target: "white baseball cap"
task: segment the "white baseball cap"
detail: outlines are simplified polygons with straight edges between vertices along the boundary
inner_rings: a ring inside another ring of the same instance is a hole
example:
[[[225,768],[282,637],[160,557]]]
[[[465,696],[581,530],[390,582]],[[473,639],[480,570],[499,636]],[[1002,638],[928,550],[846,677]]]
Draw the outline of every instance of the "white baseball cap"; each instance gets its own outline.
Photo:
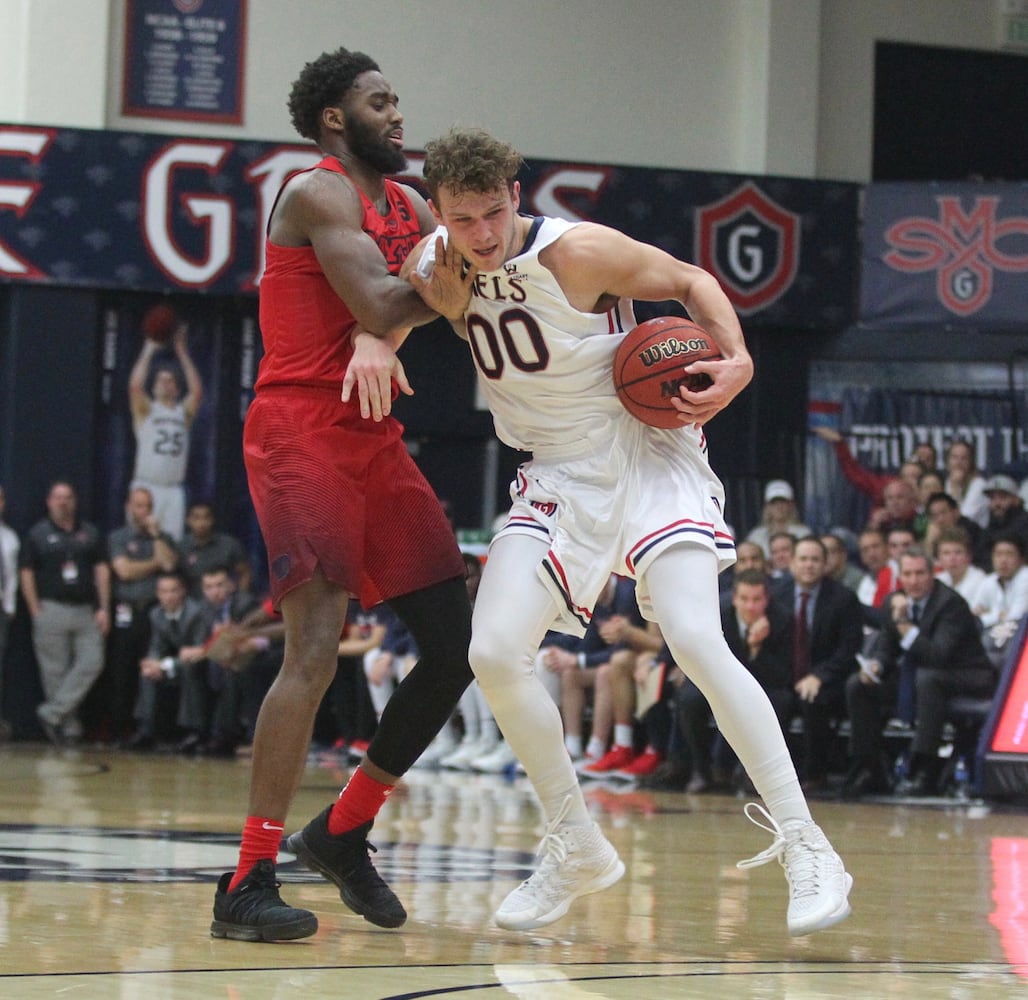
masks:
[[[1018,496],[1018,486],[1015,480],[1010,476],[1002,474],[997,474],[988,478],[983,489],[986,494],[994,492],[1005,492],[1015,496]]]
[[[794,500],[794,493],[792,487],[787,481],[778,479],[770,481],[766,485],[764,493],[764,503],[777,499]]]

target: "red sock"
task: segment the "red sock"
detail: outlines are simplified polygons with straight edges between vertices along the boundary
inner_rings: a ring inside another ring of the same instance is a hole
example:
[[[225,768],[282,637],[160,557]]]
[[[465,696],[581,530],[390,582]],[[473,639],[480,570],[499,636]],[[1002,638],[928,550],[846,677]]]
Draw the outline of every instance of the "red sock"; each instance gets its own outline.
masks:
[[[233,891],[259,860],[267,859],[277,863],[277,854],[284,830],[284,825],[281,821],[252,816],[248,816],[243,829],[238,866],[228,888],[229,892]]]
[[[362,769],[358,767],[336,801],[328,817],[329,834],[338,835],[358,827],[375,817],[386,799],[393,790],[394,786],[381,783],[370,777]]]

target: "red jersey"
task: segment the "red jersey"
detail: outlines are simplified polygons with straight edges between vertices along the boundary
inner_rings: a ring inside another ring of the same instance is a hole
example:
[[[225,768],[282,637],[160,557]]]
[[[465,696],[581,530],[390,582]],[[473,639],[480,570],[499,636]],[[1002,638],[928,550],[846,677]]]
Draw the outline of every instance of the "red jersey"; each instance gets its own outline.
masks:
[[[266,267],[260,284],[259,319],[265,353],[259,367],[256,390],[273,385],[285,385],[340,389],[353,350],[349,334],[356,322],[351,312],[330,285],[311,246],[282,247],[266,239]],[[385,180],[388,213],[383,216],[358,187],[364,210],[363,230],[379,245],[391,273],[397,275],[403,262],[421,237],[419,220],[409,195],[397,182]],[[345,171],[337,159],[328,155],[311,169],[330,170],[345,175]]]

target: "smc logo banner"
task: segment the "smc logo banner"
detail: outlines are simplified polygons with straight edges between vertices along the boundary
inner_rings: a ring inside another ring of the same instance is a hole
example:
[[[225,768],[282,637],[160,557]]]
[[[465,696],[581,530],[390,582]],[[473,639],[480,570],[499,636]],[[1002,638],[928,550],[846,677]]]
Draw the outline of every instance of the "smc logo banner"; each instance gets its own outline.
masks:
[[[872,184],[866,192],[861,320],[878,325],[910,325],[941,322],[1003,328],[1024,324],[1028,265],[1028,184]]]

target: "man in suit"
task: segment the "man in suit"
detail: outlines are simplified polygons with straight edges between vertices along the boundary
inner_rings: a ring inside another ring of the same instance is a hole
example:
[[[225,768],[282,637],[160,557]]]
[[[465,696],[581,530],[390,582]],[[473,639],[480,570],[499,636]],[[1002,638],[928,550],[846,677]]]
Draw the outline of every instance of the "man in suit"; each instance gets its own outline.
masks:
[[[163,691],[174,688],[178,693],[175,723],[185,734],[175,748],[182,752],[196,750],[205,725],[206,705],[206,690],[200,667],[205,658],[204,642],[209,632],[209,617],[202,604],[188,597],[184,580],[175,572],[163,571],[156,581],[157,604],[149,611],[150,641],[147,653],[139,662],[139,689],[135,710],[137,730],[127,744],[128,749],[142,750],[152,748],[156,742],[160,698]]]
[[[791,620],[787,609],[771,600],[768,575],[758,569],[745,569],[735,574],[730,601],[722,601],[721,610],[722,629],[731,651],[754,675],[767,694],[784,732],[787,728],[793,705]],[[717,734],[711,742],[711,707],[694,683],[686,679],[676,691],[675,708],[680,733],[692,759],[692,775],[685,791],[697,793],[725,786],[735,763],[734,755],[724,740]]]
[[[791,568],[793,583],[786,593],[787,605],[792,612],[794,713],[803,718],[803,759],[798,767],[806,791],[821,792],[826,786],[831,737],[831,720],[844,714],[846,681],[858,668],[856,657],[863,640],[861,606],[855,593],[827,575],[827,552],[820,538],[812,536],[797,541]]]
[[[227,756],[232,754],[242,734],[242,708],[243,687],[240,673],[248,664],[250,657],[242,655],[238,647],[243,636],[242,623],[258,606],[259,602],[249,591],[238,587],[227,566],[211,566],[201,573],[201,584],[204,610],[207,616],[206,654],[207,662],[205,682],[210,705],[210,729],[204,751],[215,756]],[[226,642],[216,642],[220,635]]]
[[[895,709],[901,718],[916,710],[910,776],[896,790],[903,795],[936,794],[941,768],[938,751],[946,718],[946,700],[955,695],[990,697],[998,680],[982,645],[977,623],[965,599],[933,576],[932,558],[922,549],[914,546],[900,557],[900,589],[888,597],[875,653],[847,683],[847,702],[851,720],[850,767],[842,794],[851,798],[887,791],[889,785],[882,760],[884,717]]]

